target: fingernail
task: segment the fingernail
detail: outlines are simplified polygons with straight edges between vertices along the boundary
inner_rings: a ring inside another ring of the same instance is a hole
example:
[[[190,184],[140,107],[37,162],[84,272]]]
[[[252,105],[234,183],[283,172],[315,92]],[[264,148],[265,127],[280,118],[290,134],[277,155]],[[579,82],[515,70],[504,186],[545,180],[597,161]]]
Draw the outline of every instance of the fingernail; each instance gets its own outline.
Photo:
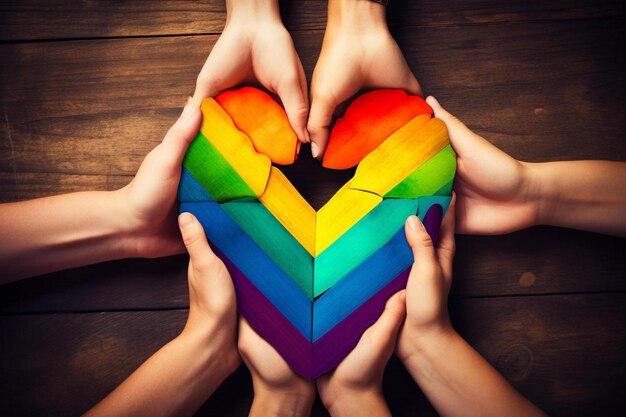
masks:
[[[437,204],[433,204],[429,209],[424,217],[424,223],[426,230],[431,238],[434,244],[437,244],[439,236],[439,231],[442,218],[443,214],[443,210],[441,205]]]
[[[319,148],[317,144],[315,143],[311,143],[311,151],[313,158],[317,158],[319,154]]]
[[[404,290],[400,292],[400,301],[403,303],[407,302],[406,301],[406,290]]]
[[[189,213],[182,213],[179,217],[179,224],[182,229],[186,228],[192,225],[195,221],[195,219],[193,215]]]
[[[428,96],[426,100],[428,104],[437,106],[441,106],[440,105],[438,101],[435,97],[431,96]]]
[[[297,141],[296,150],[296,156],[298,156],[300,152],[302,143],[303,142]]]
[[[417,216],[416,216],[413,215],[408,218],[408,224],[410,229],[415,230],[419,230],[422,226]]]
[[[190,119],[194,116],[197,109],[192,103],[192,98],[190,97],[189,96],[182,113],[181,117],[186,119]]]

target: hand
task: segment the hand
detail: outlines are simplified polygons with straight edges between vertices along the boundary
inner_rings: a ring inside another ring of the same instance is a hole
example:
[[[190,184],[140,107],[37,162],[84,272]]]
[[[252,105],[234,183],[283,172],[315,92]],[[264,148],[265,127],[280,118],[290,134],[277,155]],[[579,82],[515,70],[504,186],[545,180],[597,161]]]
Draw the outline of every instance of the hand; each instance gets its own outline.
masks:
[[[311,109],[308,122],[308,128],[312,142],[311,149],[314,158],[321,158],[325,151],[329,135],[328,129],[337,107],[362,89],[369,88],[402,88],[413,94],[421,95],[421,88],[408,66],[402,53],[389,31],[385,19],[385,6],[373,2],[357,0],[329,0],[327,26],[320,55],[313,74],[311,89]]]
[[[241,318],[239,324],[239,351],[252,376],[254,391],[254,400],[249,416],[285,415],[294,416],[309,415],[315,398],[315,387],[313,383],[299,376],[292,371],[279,353],[253,330],[245,319]]]
[[[269,91],[278,95],[285,109],[292,127],[301,142],[309,142],[309,136],[305,126],[308,113],[308,96],[306,79],[303,68],[290,35],[281,22],[277,0],[227,0],[228,17],[225,28],[210,54],[199,75],[193,99],[195,104],[199,107],[203,98],[212,97],[227,89],[242,83],[259,83]]]
[[[451,143],[457,155],[457,173],[454,187],[457,198],[457,225],[459,233],[484,234],[501,234],[531,226],[537,222],[539,207],[533,200],[528,165],[513,158],[470,130],[458,119],[449,113],[432,97],[428,97],[426,101],[433,108],[435,116],[443,120],[448,129]]]
[[[439,240],[436,247],[417,216],[409,217],[405,225],[406,238],[414,253],[414,263],[408,281],[406,291],[406,301],[407,317],[400,331],[396,351],[399,358],[404,361],[416,351],[416,344],[432,335],[437,336],[455,331],[450,323],[447,306],[447,299],[452,279],[452,264],[455,250],[454,231],[456,198],[453,199],[442,224]]]
[[[368,416],[379,416],[390,415],[382,393],[382,380],[385,366],[393,353],[397,334],[405,315],[405,291],[403,290],[392,296],[387,302],[382,315],[362,336],[354,350],[341,362],[335,370],[318,378],[317,385],[323,403],[333,416],[351,415]]]
[[[125,187],[116,191],[127,216],[126,226],[129,243],[129,256],[152,258],[177,254],[185,251],[176,222],[177,210],[177,192],[180,179],[182,162],[187,149],[197,133],[201,120],[201,113],[198,107],[194,106],[189,99],[180,117],[167,133],[163,141],[146,156],[133,180]]]

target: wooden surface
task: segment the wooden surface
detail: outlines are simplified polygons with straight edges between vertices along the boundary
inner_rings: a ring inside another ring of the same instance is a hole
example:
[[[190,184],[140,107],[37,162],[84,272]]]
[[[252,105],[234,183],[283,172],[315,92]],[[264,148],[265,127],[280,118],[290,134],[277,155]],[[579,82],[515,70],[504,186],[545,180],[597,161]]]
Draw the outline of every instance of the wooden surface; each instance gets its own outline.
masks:
[[[193,89],[196,76],[223,26],[225,12],[222,1],[69,1],[4,0],[0,7],[0,203],[87,189],[113,190],[129,182],[146,153],[159,142]],[[530,161],[598,158],[626,161],[626,103],[625,8],[622,0],[576,1],[395,0],[389,7],[389,23],[414,72],[425,88],[477,132],[517,158]],[[626,415],[626,241],[582,232],[540,227],[505,236],[493,237],[459,236],[451,303],[452,317],[459,331],[527,397],[554,416]],[[0,415],[75,415],[88,409],[130,374],[137,366],[182,329],[188,303],[185,256],[156,260],[132,260],[107,263],[30,279],[0,288]],[[282,2],[284,22],[291,31],[309,79],[320,49],[325,21],[324,0]],[[435,415],[425,398],[396,360],[392,360],[385,377],[385,392],[395,416]],[[309,159],[303,158],[286,173],[313,205],[319,208],[350,175],[326,172]],[[232,416],[246,415],[252,396],[248,373],[242,366],[197,414]],[[313,415],[327,415],[317,402]]]

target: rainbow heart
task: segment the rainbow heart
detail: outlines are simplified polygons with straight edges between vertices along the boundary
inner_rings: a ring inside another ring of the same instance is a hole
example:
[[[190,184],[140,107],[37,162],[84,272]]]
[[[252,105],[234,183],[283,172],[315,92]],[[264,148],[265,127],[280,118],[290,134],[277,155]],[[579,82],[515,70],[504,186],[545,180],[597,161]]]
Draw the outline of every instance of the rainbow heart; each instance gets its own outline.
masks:
[[[264,92],[250,86],[222,93],[214,99],[205,99],[202,105],[203,121],[200,131],[185,156],[179,194],[182,212],[191,212],[199,219],[213,248],[229,269],[236,288],[239,311],[257,332],[279,352],[295,372],[313,379],[335,367],[354,347],[362,334],[380,316],[387,298],[405,286],[413,258],[404,235],[403,224],[409,215],[418,214],[431,234],[438,233],[440,222],[449,204],[456,165],[455,154],[450,146],[445,125],[431,116],[433,111],[420,97],[410,96],[400,90],[379,90],[367,93],[356,99],[333,128],[323,165],[330,168],[348,168],[358,164],[355,174],[317,213],[272,163],[292,164],[296,157],[296,139],[283,108]]]

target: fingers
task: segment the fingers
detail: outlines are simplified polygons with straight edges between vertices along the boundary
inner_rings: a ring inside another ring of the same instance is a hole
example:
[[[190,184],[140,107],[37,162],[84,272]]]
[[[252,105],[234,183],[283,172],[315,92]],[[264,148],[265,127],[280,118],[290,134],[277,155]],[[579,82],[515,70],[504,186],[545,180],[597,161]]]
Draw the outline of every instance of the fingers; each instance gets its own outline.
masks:
[[[419,270],[418,271],[426,273],[432,273],[436,271],[438,262],[433,242],[426,229],[417,216],[410,216],[405,223],[405,232],[407,241],[413,251],[414,259],[414,264],[413,271]]]
[[[178,220],[183,240],[190,257],[190,262],[194,270],[201,274],[207,274],[215,269],[218,258],[213,252],[209,245],[201,223],[190,213],[180,213]]]
[[[437,254],[444,276],[448,280],[450,280],[452,276],[452,267],[455,250],[455,239],[454,235],[455,231],[455,222],[456,216],[455,212],[456,208],[456,195],[454,195],[445,217],[441,225],[440,238],[437,247]]]
[[[295,77],[291,77],[278,85],[276,91],[282,102],[288,117],[289,121],[297,136],[301,143],[306,143],[310,141],[309,133],[306,128],[308,113],[308,98],[306,88],[306,84],[301,81],[305,74],[300,67],[300,73]]]
[[[373,340],[379,340],[384,341],[395,340],[395,337],[406,315],[405,290],[402,290],[390,297],[385,306],[385,309],[380,317],[368,330]]]
[[[161,166],[163,170],[167,171],[171,169],[175,170],[179,169],[185,154],[190,144],[197,134],[202,119],[200,109],[194,105],[191,98],[189,98],[180,116],[173,126],[169,129],[163,140],[163,145],[165,157],[164,166]]]
[[[335,109],[339,103],[335,99],[332,95],[314,96],[311,104],[311,108],[308,121],[307,128],[310,135],[311,145],[311,153],[314,158],[321,158],[325,151],[329,137],[329,133],[328,129],[331,122]]]

